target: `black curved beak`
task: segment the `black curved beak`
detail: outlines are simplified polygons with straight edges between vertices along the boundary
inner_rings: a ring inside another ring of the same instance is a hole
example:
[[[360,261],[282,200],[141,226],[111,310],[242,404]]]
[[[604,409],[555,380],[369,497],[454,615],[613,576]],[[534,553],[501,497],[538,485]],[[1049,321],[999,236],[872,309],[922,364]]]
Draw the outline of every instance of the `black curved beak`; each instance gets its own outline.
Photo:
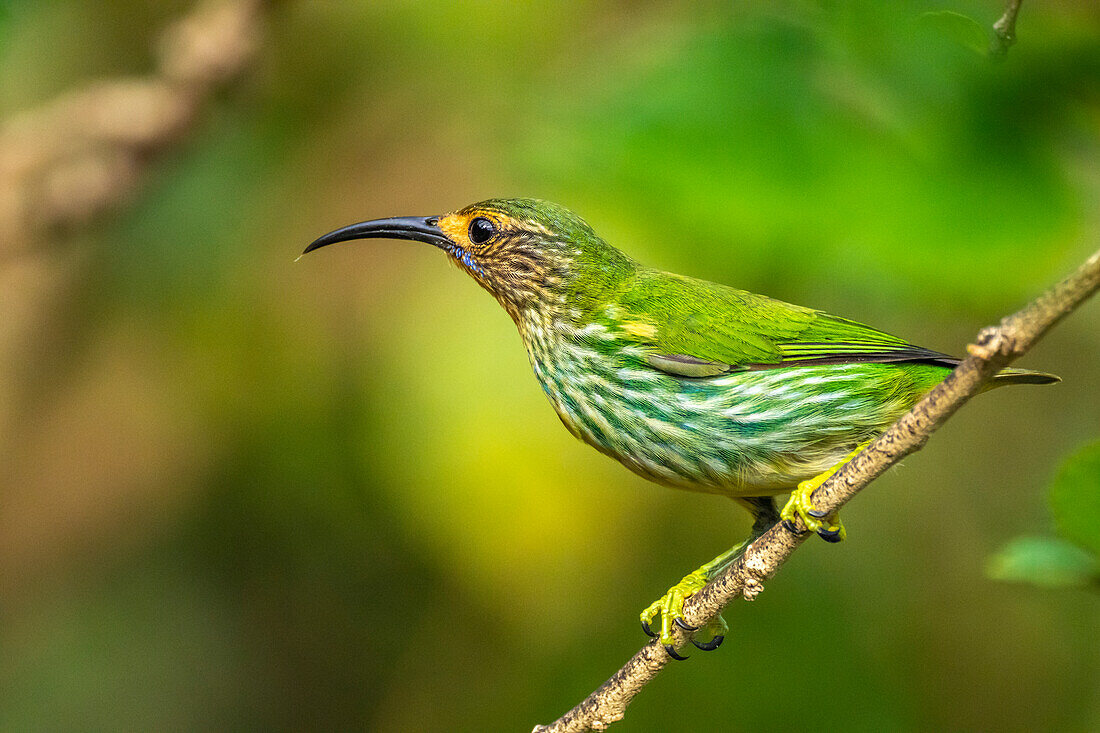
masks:
[[[313,242],[303,251],[302,255],[331,244],[351,240],[373,238],[402,239],[419,241],[442,247],[450,242],[438,226],[438,217],[395,217],[362,222],[341,228],[324,235]]]

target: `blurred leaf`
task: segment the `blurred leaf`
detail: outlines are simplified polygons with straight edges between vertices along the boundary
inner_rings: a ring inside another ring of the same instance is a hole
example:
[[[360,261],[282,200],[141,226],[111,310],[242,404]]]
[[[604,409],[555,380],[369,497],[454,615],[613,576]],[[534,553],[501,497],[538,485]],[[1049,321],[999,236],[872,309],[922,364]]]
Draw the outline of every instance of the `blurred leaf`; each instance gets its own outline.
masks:
[[[984,27],[968,16],[952,11],[935,11],[922,14],[920,18],[923,22],[950,39],[982,56],[987,56],[989,47],[989,37]]]
[[[1032,145],[1051,133],[1033,127],[1028,110],[1054,108],[1073,96],[1052,91],[1073,81],[994,74],[949,40],[913,32],[912,16],[890,3],[860,4],[841,29],[852,45],[837,46],[838,27],[773,17],[661,28],[643,59],[629,54],[594,55],[590,64],[603,74],[577,74],[522,104],[532,111],[527,129],[515,138],[515,165],[528,169],[541,195],[574,206],[614,242],[649,264],[806,302],[822,284],[821,271],[845,272],[845,290],[866,300],[926,302],[930,290],[961,304],[1000,308],[1035,292],[1035,269],[1021,264],[1053,260],[1073,221],[1069,188],[1049,145]],[[1012,166],[1004,163],[1006,145],[1015,151]],[[997,278],[980,278],[993,262]]]
[[[1030,583],[1042,587],[1079,587],[1100,581],[1100,440],[1086,446],[1069,457],[1062,465],[1051,486],[1050,500],[1060,538],[1018,537],[989,560],[986,573],[996,580]]]
[[[1007,544],[1001,551],[990,558],[986,570],[988,576],[999,581],[1028,583],[1048,588],[1081,587],[1097,581],[1100,571],[1097,560],[1085,551],[1061,539],[1042,537],[1018,537]]]
[[[1061,467],[1051,487],[1050,502],[1059,534],[1071,541],[1100,554],[1100,440],[1087,445],[1068,458]]]

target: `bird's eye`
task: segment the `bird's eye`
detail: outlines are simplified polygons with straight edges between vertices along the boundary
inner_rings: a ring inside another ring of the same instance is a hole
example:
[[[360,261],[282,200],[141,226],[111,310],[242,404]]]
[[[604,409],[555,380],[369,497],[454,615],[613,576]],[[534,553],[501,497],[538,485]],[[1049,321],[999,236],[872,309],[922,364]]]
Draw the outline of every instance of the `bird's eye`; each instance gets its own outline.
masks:
[[[468,233],[470,241],[476,244],[481,244],[486,242],[494,235],[496,230],[493,222],[486,218],[482,217],[477,217],[470,222]]]

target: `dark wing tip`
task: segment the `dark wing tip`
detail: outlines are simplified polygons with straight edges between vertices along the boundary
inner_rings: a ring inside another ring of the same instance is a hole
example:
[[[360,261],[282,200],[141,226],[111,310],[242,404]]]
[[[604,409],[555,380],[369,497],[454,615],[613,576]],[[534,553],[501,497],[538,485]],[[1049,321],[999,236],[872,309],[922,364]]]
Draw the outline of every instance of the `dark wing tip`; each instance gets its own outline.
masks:
[[[992,378],[992,382],[999,384],[1020,384],[1047,385],[1061,382],[1063,380],[1059,376],[1048,373],[1018,369],[1009,369],[999,373]]]

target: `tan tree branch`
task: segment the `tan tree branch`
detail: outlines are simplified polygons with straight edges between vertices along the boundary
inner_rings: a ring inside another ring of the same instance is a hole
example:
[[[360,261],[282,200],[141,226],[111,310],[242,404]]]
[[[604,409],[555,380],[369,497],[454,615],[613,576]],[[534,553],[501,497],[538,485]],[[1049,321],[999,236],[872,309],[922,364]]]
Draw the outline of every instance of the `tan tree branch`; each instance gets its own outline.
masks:
[[[0,119],[0,398],[0,436],[13,435],[10,425],[24,409],[35,409],[21,403],[29,381],[39,378],[35,354],[52,352],[42,349],[44,322],[62,293],[74,283],[88,261],[88,246],[55,246],[72,233],[131,202],[154,170],[154,161],[186,140],[223,87],[249,70],[257,58],[265,15],[271,0],[200,0],[189,13],[172,23],[157,36],[157,62],[150,73],[140,76],[94,80],[35,107]],[[0,440],[0,454],[12,447]]]
[[[1003,319],[998,326],[983,329],[968,350],[970,355],[940,384],[876,440],[813,493],[813,503],[822,510],[835,511],[902,458],[920,449],[936,429],[977,393],[990,378],[1010,362],[1027,352],[1048,330],[1100,289],[1100,250],[1071,275],[1045,292],[1023,309]],[[686,623],[700,628],[740,595],[751,601],[808,535],[795,536],[779,523],[751,544],[726,571],[683,605]],[[670,658],[656,639],[637,652],[624,666],[592,694],[552,724],[535,727],[535,733],[576,733],[589,730],[603,730],[622,717],[632,698],[663,669]],[[677,629],[677,650],[687,644],[690,636]]]
[[[264,0],[202,0],[191,13],[170,26],[159,36],[157,68],[148,76],[100,80],[62,95],[40,107],[16,114],[0,123],[0,264],[32,252],[59,230],[72,229],[124,204],[142,183],[155,155],[175,146],[189,132],[217,90],[247,69],[256,56]]]

